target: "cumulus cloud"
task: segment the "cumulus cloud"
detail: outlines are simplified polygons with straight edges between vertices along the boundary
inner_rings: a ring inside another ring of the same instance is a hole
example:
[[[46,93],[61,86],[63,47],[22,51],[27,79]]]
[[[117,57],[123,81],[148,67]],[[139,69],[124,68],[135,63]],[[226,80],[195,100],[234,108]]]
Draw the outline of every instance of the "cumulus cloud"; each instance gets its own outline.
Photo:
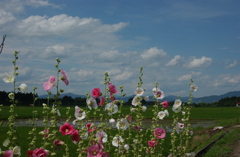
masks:
[[[153,47],[149,49],[144,51],[141,55],[142,58],[145,59],[151,59],[157,57],[162,57],[167,55],[166,51],[165,53],[163,49],[158,49],[157,47]]]
[[[19,23],[17,27],[17,31],[23,35],[28,36],[65,36],[74,35],[78,34],[78,36],[81,36],[81,34],[89,35],[90,36],[94,34],[99,34],[116,32],[127,26],[129,24],[121,22],[116,24],[109,25],[105,24],[104,26],[99,19],[89,18],[82,18],[69,16],[65,14],[61,14],[52,17],[42,16],[31,16],[23,20]]]
[[[188,81],[194,77],[194,76],[198,76],[202,73],[200,72],[191,72],[190,74],[186,74],[179,77],[178,80],[179,81]]]
[[[192,59],[189,63],[185,65],[187,68],[196,68],[205,67],[209,66],[212,62],[212,58],[210,58],[203,56],[203,57],[198,59],[196,58]]]
[[[179,61],[183,59],[184,58],[179,55],[175,55],[177,56],[173,56],[175,57],[167,63],[166,66],[173,66],[179,63]]]
[[[234,60],[233,63],[232,63],[225,67],[226,68],[231,68],[236,66],[238,62],[237,60]]]

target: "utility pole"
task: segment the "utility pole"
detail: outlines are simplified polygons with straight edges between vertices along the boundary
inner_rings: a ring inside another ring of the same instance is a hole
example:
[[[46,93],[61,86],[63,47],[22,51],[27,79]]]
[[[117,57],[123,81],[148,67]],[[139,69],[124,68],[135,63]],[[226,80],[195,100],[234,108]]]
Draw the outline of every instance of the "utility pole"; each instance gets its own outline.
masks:
[[[3,49],[4,43],[6,36],[5,34],[3,37],[3,40],[0,46],[0,54],[1,54]]]

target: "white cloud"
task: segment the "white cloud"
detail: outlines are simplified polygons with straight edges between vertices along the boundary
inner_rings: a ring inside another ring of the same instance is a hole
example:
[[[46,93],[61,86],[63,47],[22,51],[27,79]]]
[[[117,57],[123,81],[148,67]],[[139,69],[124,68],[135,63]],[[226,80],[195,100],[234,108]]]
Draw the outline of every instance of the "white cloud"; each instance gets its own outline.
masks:
[[[9,12],[5,12],[4,10],[0,10],[0,26],[8,23],[15,20],[15,17]]]
[[[192,62],[191,60],[188,64],[184,65],[188,68],[196,68],[205,67],[209,66],[212,62],[212,58],[210,58],[203,56],[203,57],[198,59],[196,58],[192,59]]]
[[[226,68],[231,68],[236,66],[238,62],[237,60],[234,60],[233,63],[232,63],[225,67]]]
[[[177,56],[173,56],[175,57],[167,63],[166,66],[173,66],[179,63],[179,61],[183,59],[184,58],[179,55],[175,55]]]
[[[165,50],[161,49],[158,49],[157,47],[153,47],[149,49],[144,51],[141,55],[142,58],[145,59],[152,59],[153,58],[166,56],[167,53],[163,51]]]

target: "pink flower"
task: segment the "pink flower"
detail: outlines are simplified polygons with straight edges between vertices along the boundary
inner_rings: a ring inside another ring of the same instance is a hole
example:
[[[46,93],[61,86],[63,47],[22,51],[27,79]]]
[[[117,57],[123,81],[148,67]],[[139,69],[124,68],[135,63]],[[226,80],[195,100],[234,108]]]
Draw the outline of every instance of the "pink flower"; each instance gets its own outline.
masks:
[[[105,101],[104,97],[102,96],[99,98],[100,100],[99,106],[103,106]]]
[[[98,144],[94,144],[96,145],[93,145],[88,148],[88,152],[87,157],[101,157],[103,154],[101,149]]]
[[[90,123],[86,124],[87,129],[88,127],[88,132],[92,132],[97,129],[95,128],[97,127],[93,127],[94,124],[93,123]]]
[[[139,126],[135,126],[135,130],[138,131],[140,130],[140,127]]]
[[[149,141],[148,142],[149,147],[155,147],[158,143],[156,139],[153,139]]]
[[[61,79],[65,84],[66,85],[68,86],[69,85],[69,81],[67,76],[64,70],[61,70],[62,75]]]
[[[55,79],[55,77],[53,76],[51,76],[48,81],[43,83],[43,86],[44,90],[49,91],[55,84],[54,85]]]
[[[168,101],[164,101],[161,103],[164,108],[167,108],[168,106]]]
[[[114,94],[118,92],[115,86],[113,85],[111,84],[113,83],[108,83],[108,90],[109,88],[110,95]]]
[[[76,143],[80,141],[80,136],[78,130],[74,130],[71,135],[72,141],[72,142],[76,144]]]
[[[42,135],[42,137],[46,137],[47,138],[49,134],[49,130],[47,129],[42,131],[38,134]]]
[[[156,128],[154,131],[154,136],[155,134],[156,138],[161,139],[165,137],[166,135],[166,133],[164,129],[160,128]]]
[[[32,151],[28,151],[28,152],[27,156],[30,157],[48,157],[46,156],[50,154],[44,149],[40,148],[36,148],[36,149]]]
[[[62,141],[57,139],[55,140],[54,140],[53,144],[56,146],[63,145],[65,143]]]
[[[126,118],[128,122],[132,122],[132,117],[130,115],[126,115]]]
[[[75,130],[73,126],[66,122],[67,123],[63,123],[65,124],[59,127],[61,128],[59,130],[62,134],[63,135],[71,135]]]
[[[101,96],[102,94],[100,90],[100,88],[94,88],[92,91],[92,96],[96,98]]]
[[[3,156],[4,157],[13,157],[13,150],[6,150],[8,151],[4,151]]]

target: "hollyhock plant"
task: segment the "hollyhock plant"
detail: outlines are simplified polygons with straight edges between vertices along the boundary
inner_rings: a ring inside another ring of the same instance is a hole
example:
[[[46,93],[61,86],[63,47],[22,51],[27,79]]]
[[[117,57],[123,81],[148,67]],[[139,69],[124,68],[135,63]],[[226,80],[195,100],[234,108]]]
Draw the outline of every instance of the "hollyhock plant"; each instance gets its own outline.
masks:
[[[100,97],[102,94],[100,90],[100,88],[94,88],[92,91],[92,96],[96,98]]]
[[[4,140],[3,145],[5,147],[9,147],[7,146],[11,143],[10,142],[9,138],[8,138]]]
[[[158,112],[158,118],[162,120],[163,120],[163,119],[166,115],[167,114],[163,111],[159,111],[161,112]]]
[[[135,106],[137,106],[141,103],[142,99],[140,96],[135,96],[132,101],[132,105]]]
[[[55,77],[53,76],[51,76],[48,81],[43,83],[43,87],[45,91],[49,91],[54,85],[55,87]]]
[[[64,144],[64,142],[58,139],[55,139],[53,142],[53,143],[55,146],[59,146]]]
[[[75,145],[76,144],[80,141],[80,138],[78,130],[74,130],[71,134],[70,137],[71,135],[72,141]]]
[[[65,84],[66,85],[68,86],[69,85],[69,81],[65,71],[63,70],[60,71],[62,75],[61,78],[61,79]]]
[[[176,126],[176,132],[179,134],[182,129],[184,128],[184,124],[179,122],[178,122]]]
[[[90,146],[87,151],[88,155],[87,153],[87,157],[101,157],[102,155],[103,154],[101,149],[99,145],[97,144]]]
[[[154,89],[153,88],[154,93],[154,97],[157,99],[163,99],[164,97],[164,92],[161,90],[157,88],[156,90]]]
[[[18,89],[22,92],[25,93],[29,92],[28,91],[28,86],[24,83],[22,83],[19,87]]]
[[[174,105],[179,106],[183,105],[182,104],[182,101],[180,99],[176,99],[174,102]]]
[[[164,108],[167,108],[168,106],[168,101],[164,101],[161,103]]]
[[[15,146],[13,149],[13,152],[14,156],[21,156],[21,148],[19,146]]]
[[[110,93],[110,95],[112,95],[118,92],[115,86],[116,85],[111,84],[113,83],[108,83],[108,89]]]
[[[140,96],[143,95],[144,91],[144,89],[139,87],[137,88],[136,88],[135,92],[136,96]]]
[[[166,134],[165,130],[161,128],[156,128],[154,131],[154,136],[155,134],[156,138],[160,139],[165,138]]]
[[[5,150],[7,151],[3,151],[3,157],[13,157],[13,150]]]
[[[86,127],[88,128],[88,132],[94,132],[92,131],[96,130],[96,128],[93,123],[90,123],[86,124]]]
[[[75,115],[76,120],[81,120],[85,118],[86,116],[86,112],[82,109],[77,106],[75,106],[75,112],[74,117]]]
[[[116,136],[113,138],[112,145],[116,147],[117,147],[121,145],[124,141],[124,139],[120,136]]]
[[[129,127],[129,123],[128,122],[125,118],[121,118],[120,121],[119,120],[116,124],[117,129],[120,129],[125,130]]]
[[[177,105],[173,105],[172,110],[176,113],[180,112],[181,110],[181,106]]]
[[[98,108],[97,102],[96,102],[95,98],[91,97],[89,98],[87,98],[86,101],[87,104],[89,109],[91,110],[93,108]]]
[[[5,83],[13,83],[15,79],[15,76],[13,74],[9,73],[9,74],[4,75],[3,80]]]
[[[153,148],[154,147],[158,144],[157,140],[155,139],[153,139],[149,141],[148,142],[149,147]]]
[[[105,98],[102,96],[100,96],[99,99],[100,99],[99,106],[103,106],[105,102]]]
[[[60,126],[60,127],[59,131],[63,134],[61,135],[71,135],[75,130],[73,126],[66,122],[65,121],[64,125]]]
[[[102,130],[98,132],[97,132],[95,136],[97,136],[95,137],[101,139],[102,144],[103,143],[106,143],[108,140],[108,135]]]
[[[116,104],[112,103],[108,103],[107,105],[106,103],[105,110],[106,111],[108,112],[108,115],[110,115],[114,114],[118,112],[118,106]]]
[[[28,151],[28,152],[27,156],[30,157],[47,157],[49,155],[48,151],[42,148],[36,148],[36,149],[32,151]]]
[[[195,90],[196,92],[198,88],[196,84],[191,84],[190,86],[190,90],[195,92]]]
[[[45,137],[48,138],[49,134],[49,130],[48,129],[44,130],[38,133],[41,135],[43,136],[41,137]]]

